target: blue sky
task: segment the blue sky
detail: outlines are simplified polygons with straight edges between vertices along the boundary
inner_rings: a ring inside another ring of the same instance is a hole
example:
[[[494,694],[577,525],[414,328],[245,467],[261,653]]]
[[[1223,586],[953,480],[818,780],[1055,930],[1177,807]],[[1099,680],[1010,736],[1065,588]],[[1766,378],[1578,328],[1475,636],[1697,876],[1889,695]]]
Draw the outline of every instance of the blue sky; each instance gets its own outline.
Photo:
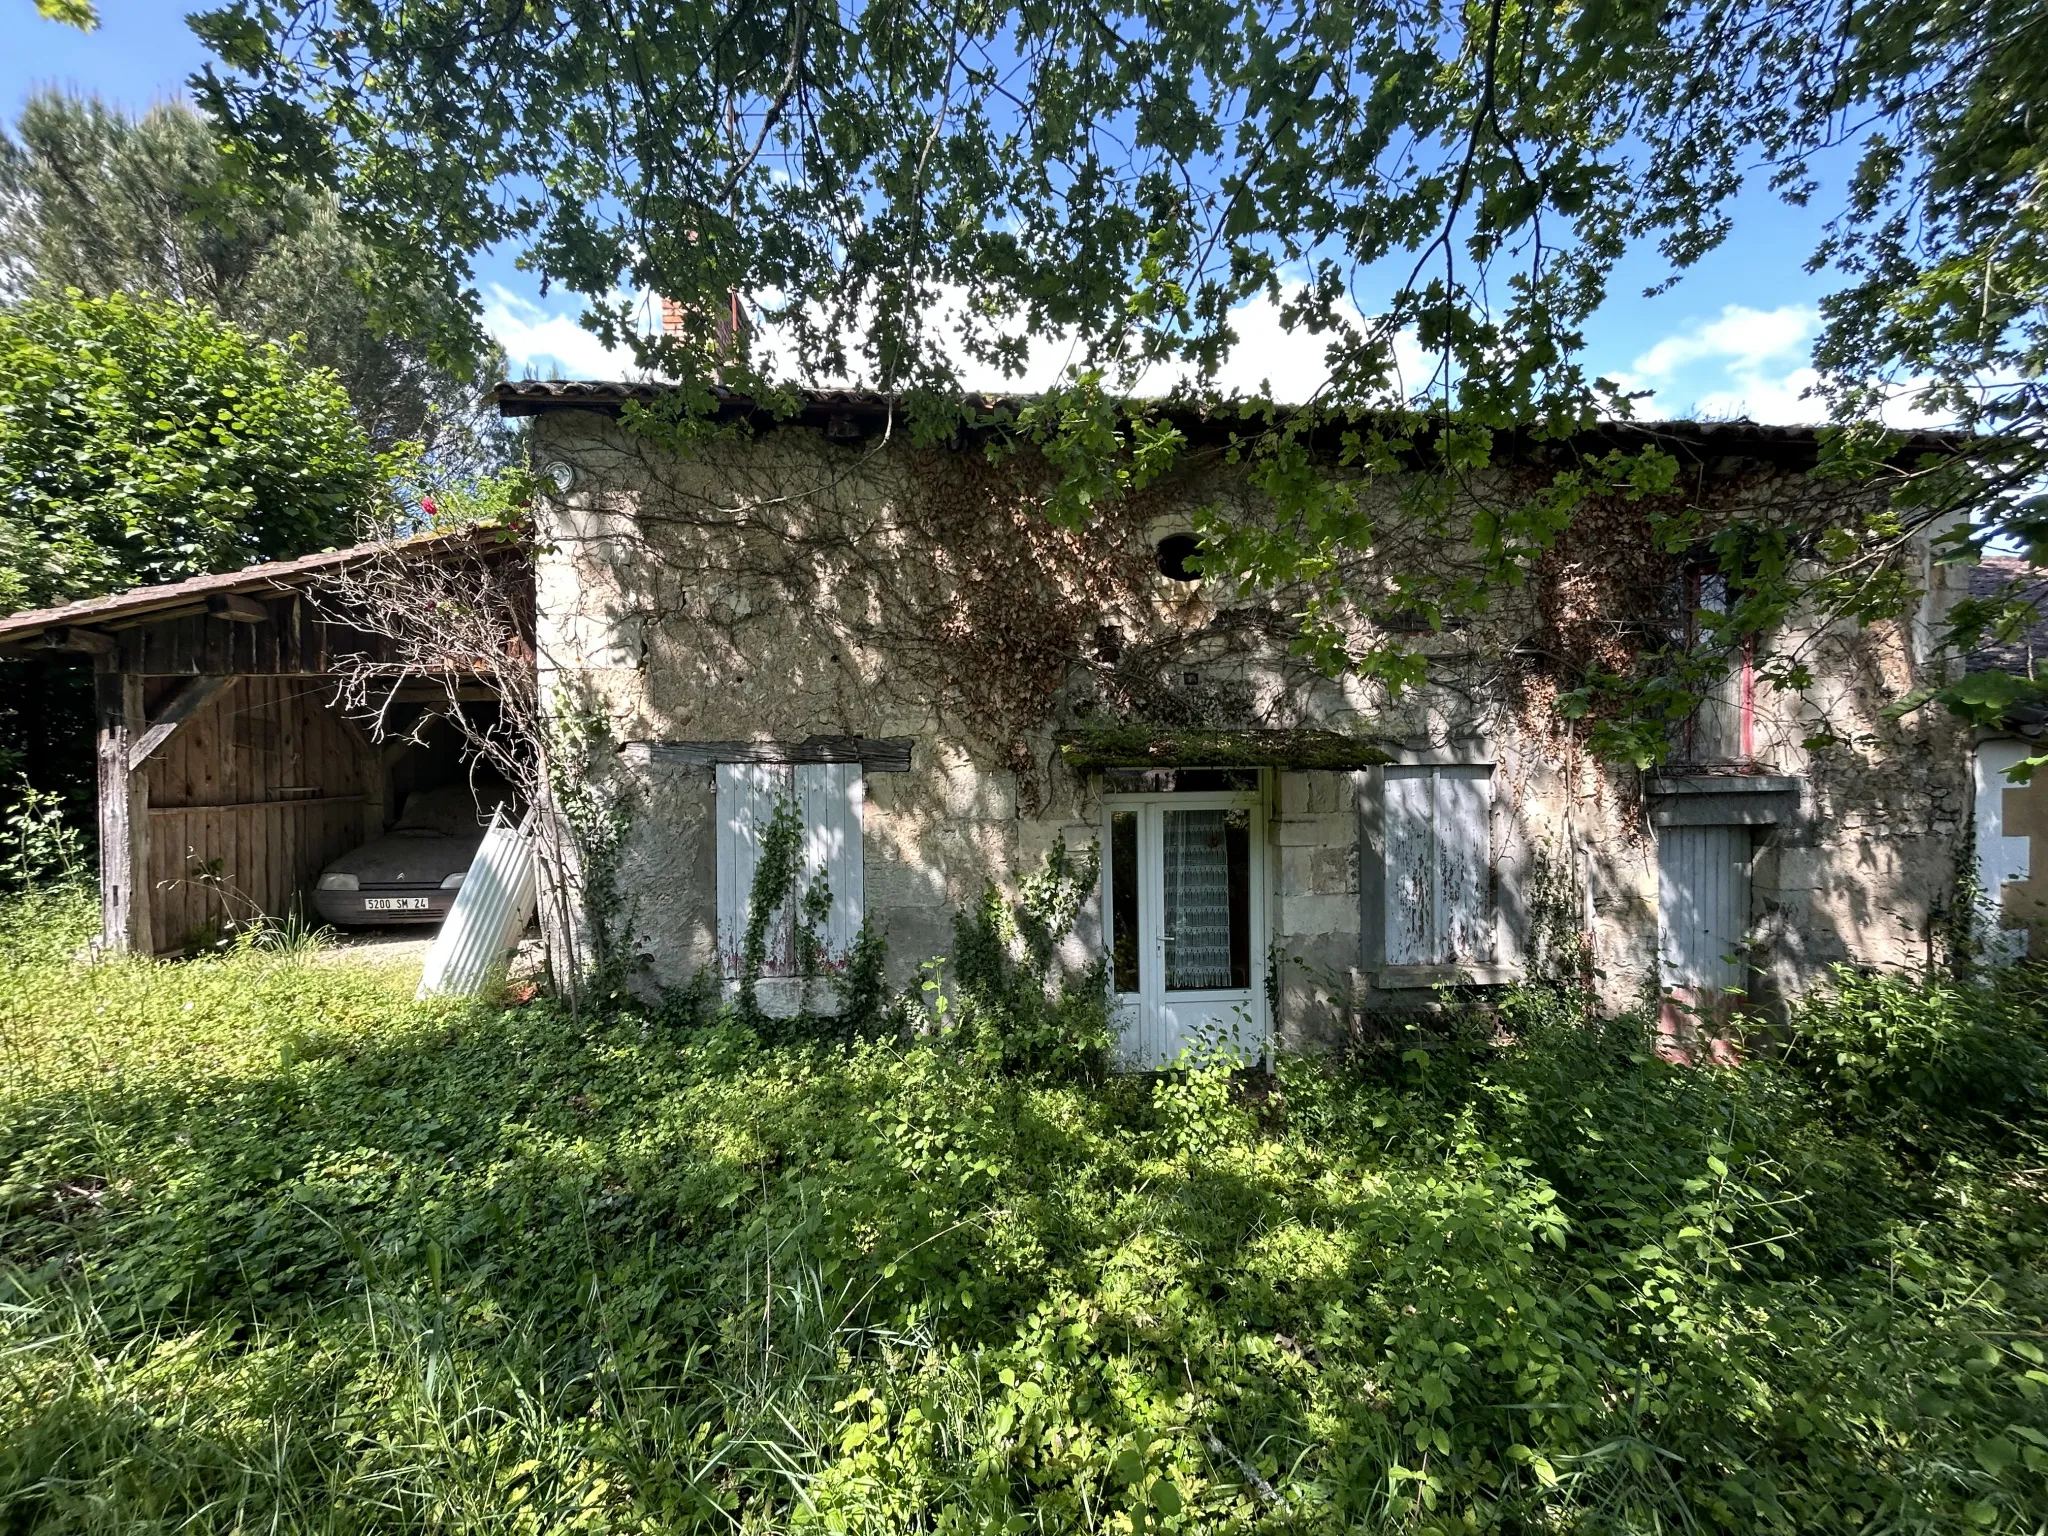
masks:
[[[1645,299],[1639,290],[1663,275],[1653,259],[1626,265],[1609,301],[1588,331],[1589,359],[1596,369],[1656,394],[1643,413],[1652,416],[1706,415],[1785,423],[1815,420],[1821,412],[1799,393],[1811,379],[1810,350],[1826,280],[1803,269],[1820,233],[1820,218],[1754,189],[1741,200],[1730,240],[1663,295]],[[25,0],[7,0],[12,45],[0,51],[0,105],[10,122],[29,93],[53,85],[93,94],[132,111],[183,93],[184,81],[207,57],[182,20],[184,7],[161,0],[100,0],[102,26],[90,36],[34,17]],[[615,375],[624,367],[577,325],[578,301],[558,290],[543,301],[536,283],[503,256],[486,256],[477,270],[487,323],[507,349],[515,373],[585,377]],[[1284,337],[1270,308],[1260,307],[1238,319],[1242,341],[1224,382],[1249,387],[1303,377],[1302,343]],[[1026,387],[1046,383],[1064,361],[1060,347],[1040,348]],[[1000,387],[994,377],[969,382]]]

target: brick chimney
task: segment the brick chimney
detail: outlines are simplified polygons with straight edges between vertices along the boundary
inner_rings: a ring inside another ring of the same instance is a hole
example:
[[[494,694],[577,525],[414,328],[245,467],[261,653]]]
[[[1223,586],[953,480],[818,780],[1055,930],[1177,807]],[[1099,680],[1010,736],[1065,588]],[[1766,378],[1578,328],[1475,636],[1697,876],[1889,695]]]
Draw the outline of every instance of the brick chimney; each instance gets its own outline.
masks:
[[[735,338],[745,334],[747,326],[745,311],[738,290],[730,290],[715,323],[716,342],[721,349],[731,348]],[[686,333],[688,308],[672,299],[663,296],[660,300],[661,329],[664,336],[680,336]]]

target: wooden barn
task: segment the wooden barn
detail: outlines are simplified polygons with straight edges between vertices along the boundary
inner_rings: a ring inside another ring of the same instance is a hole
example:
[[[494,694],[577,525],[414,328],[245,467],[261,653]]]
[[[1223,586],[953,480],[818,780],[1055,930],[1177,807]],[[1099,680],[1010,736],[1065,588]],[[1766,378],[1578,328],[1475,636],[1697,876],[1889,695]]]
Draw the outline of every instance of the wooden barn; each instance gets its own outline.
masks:
[[[187,951],[230,927],[310,909],[310,890],[327,863],[386,830],[409,790],[454,781],[461,769],[453,730],[420,744],[389,740],[380,745],[338,707],[334,657],[375,650],[368,637],[317,618],[307,589],[356,562],[391,553],[389,544],[321,553],[0,618],[0,656],[48,650],[75,653],[95,669],[103,948],[152,954]],[[419,536],[401,545],[408,558],[436,559],[470,537],[457,532]],[[399,689],[396,718],[419,711],[444,697],[438,684]]]

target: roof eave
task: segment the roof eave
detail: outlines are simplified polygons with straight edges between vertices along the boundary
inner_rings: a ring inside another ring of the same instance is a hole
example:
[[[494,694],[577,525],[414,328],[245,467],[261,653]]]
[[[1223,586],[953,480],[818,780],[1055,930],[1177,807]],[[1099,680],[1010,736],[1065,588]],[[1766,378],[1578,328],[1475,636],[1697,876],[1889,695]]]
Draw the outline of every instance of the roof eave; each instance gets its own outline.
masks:
[[[103,648],[92,638],[145,622],[165,622],[188,611],[204,611],[207,598],[300,588],[319,576],[394,550],[429,552],[478,540],[481,530],[471,527],[452,530],[434,530],[391,541],[380,541],[168,583],[140,587],[64,605],[0,617],[0,646],[19,656],[22,647],[44,639],[45,649],[95,651]],[[52,630],[74,632],[54,643],[45,639]]]
[[[1660,446],[1696,461],[1729,458],[1759,460],[1787,468],[1809,468],[1818,460],[1823,426],[1773,426],[1749,421],[1711,422],[1681,421],[1609,421],[1553,443],[1517,437],[1518,450],[1535,455],[1555,446],[1581,452],[1609,447]],[[507,380],[483,397],[506,417],[531,417],[569,412],[592,412],[616,418],[628,402],[652,403],[671,387],[650,381],[559,380]],[[749,396],[720,390],[719,415],[755,419],[758,425],[806,426],[835,432],[849,424],[871,432],[900,417],[905,405],[901,396],[859,389],[807,389],[797,392],[802,403],[796,416],[779,422]],[[1158,408],[1178,425],[1200,437],[1228,436],[1248,424],[1246,417],[1162,401]],[[1923,453],[1951,452],[1971,439],[1964,434],[1917,430],[1902,435],[1897,459],[1909,463]],[[963,393],[961,403],[990,417],[1020,408],[1035,398],[1029,394]]]

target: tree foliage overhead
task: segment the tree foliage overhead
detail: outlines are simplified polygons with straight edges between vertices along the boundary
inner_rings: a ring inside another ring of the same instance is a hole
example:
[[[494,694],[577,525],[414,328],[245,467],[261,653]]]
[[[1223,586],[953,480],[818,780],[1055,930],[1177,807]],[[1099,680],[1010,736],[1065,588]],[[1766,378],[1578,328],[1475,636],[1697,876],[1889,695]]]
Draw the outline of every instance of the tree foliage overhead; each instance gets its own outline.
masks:
[[[1020,367],[1030,336],[1071,334],[1084,371],[1030,426],[1072,465],[1070,513],[1127,481],[1103,466],[1173,449],[1113,402],[1157,364],[1190,373],[1198,393],[1229,351],[1232,308],[1263,293],[1308,353],[1327,347],[1331,378],[1304,412],[1252,434],[1278,515],[1273,529],[1238,544],[1215,529],[1213,559],[1250,576],[1328,568],[1329,549],[1370,545],[1375,523],[1348,485],[1406,458],[1420,428],[1447,475],[1486,466],[1503,427],[1559,438],[1629,405],[1585,366],[1582,334],[1627,253],[1653,247],[1676,275],[1727,237],[1736,192],[1759,176],[1794,201],[1816,197],[1847,167],[1848,186],[1815,260],[1842,276],[1819,348],[1830,405],[1848,423],[1900,391],[2001,443],[1937,474],[1867,432],[1843,437],[1836,466],[1889,479],[1900,513],[1764,556],[1727,572],[1758,596],[1722,624],[1729,634],[1785,610],[1791,570],[1864,569],[1917,526],[1959,512],[2048,546],[2048,508],[2032,493],[2048,450],[2048,274],[2043,0],[1705,0],[1701,3],[1342,0],[988,6],[563,0],[547,5],[233,0],[194,20],[220,61],[199,83],[204,102],[251,162],[332,186],[401,289],[461,290],[471,252],[510,241],[543,276],[591,297],[608,340],[632,339],[620,290],[650,289],[684,301],[694,335],[643,343],[686,380],[768,385],[719,342],[713,318],[733,291],[748,295],[805,378],[854,377],[934,403],[952,394],[958,353]],[[1567,467],[1555,485],[1491,511],[1477,531],[1478,576],[1443,586],[1416,572],[1412,596],[1431,614],[1479,604],[1554,542],[1588,492],[1654,495],[1663,470],[1643,458]],[[1335,416],[1351,480],[1299,459],[1300,441]],[[1852,581],[1811,590],[1856,616],[1901,595]],[[1333,661],[1405,676],[1400,654],[1361,655],[1324,634]],[[1396,366],[1403,334],[1428,360],[1418,378]]]
[[[252,341],[207,311],[146,297],[88,298],[74,293],[0,308],[0,610],[46,606],[135,584],[171,581],[347,542],[371,504],[377,462],[334,375],[302,367],[283,347]]]
[[[332,370],[348,393],[373,443],[381,449],[410,438],[459,454],[474,454],[474,375],[499,364],[495,350],[482,343],[438,364],[422,342],[408,339],[386,324],[401,313],[409,322],[434,311],[431,294],[415,288],[395,307],[367,290],[360,278],[368,262],[360,239],[343,228],[331,196],[273,184],[259,189],[239,177],[205,120],[185,103],[164,104],[134,119],[91,99],[45,91],[26,103],[11,137],[0,132],[0,291],[16,297],[77,289],[93,297],[146,293],[210,308],[248,332],[279,343],[292,341],[311,365]]]
[[[196,22],[227,68],[206,78],[205,98],[243,143],[327,176],[381,233],[384,258],[429,273],[492,240],[519,240],[547,276],[598,296],[624,281],[707,302],[737,287],[801,330],[807,364],[831,367],[839,338],[858,337],[857,367],[882,387],[949,379],[939,337],[923,322],[948,284],[965,289],[974,340],[994,357],[1035,329],[1074,328],[1099,363],[1172,356],[1212,365],[1228,341],[1227,310],[1299,269],[1311,276],[1288,310],[1296,329],[1342,342],[1332,399],[1375,400],[1388,378],[1393,333],[1411,325],[1450,371],[1435,383],[1459,406],[1505,422],[1582,411],[1597,389],[1576,362],[1577,331],[1630,243],[1651,239],[1681,268],[1725,237],[1728,201],[1761,158],[1790,195],[1807,196],[1809,157],[1846,141],[1861,145],[1859,169],[1829,250],[1885,305],[1945,306],[1996,369],[2039,351],[2040,159],[2038,5],[2016,0],[1662,4],[1607,0],[1553,9],[1492,0],[1451,7],[1400,0],[952,8],[573,0],[546,6],[233,1]],[[1973,252],[1991,264],[1969,295],[1941,287],[1944,264]],[[1905,336],[1879,344],[1912,361]]]

